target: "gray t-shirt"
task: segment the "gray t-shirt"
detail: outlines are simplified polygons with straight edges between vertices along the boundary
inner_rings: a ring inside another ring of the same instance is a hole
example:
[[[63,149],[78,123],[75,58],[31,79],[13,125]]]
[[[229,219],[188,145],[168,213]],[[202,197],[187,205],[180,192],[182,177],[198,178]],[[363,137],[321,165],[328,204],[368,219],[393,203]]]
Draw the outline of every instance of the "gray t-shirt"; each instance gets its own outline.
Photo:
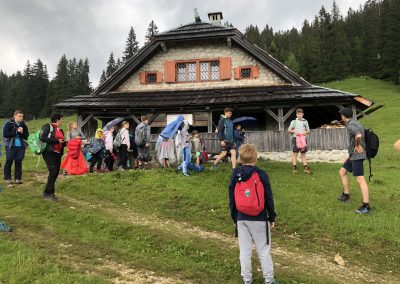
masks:
[[[304,133],[308,131],[310,131],[309,125],[307,120],[303,118],[302,120],[298,120],[297,118],[294,120],[292,120],[289,126],[288,130],[294,130],[299,133]],[[292,132],[291,137],[295,137],[295,134],[293,133]]]
[[[365,142],[365,132],[364,128],[356,119],[352,118],[348,121],[347,126],[347,128],[349,143],[348,151],[350,156],[350,160],[361,160],[366,159]],[[361,134],[362,138],[360,144],[364,150],[362,153],[357,153],[355,150],[355,138],[357,134]]]

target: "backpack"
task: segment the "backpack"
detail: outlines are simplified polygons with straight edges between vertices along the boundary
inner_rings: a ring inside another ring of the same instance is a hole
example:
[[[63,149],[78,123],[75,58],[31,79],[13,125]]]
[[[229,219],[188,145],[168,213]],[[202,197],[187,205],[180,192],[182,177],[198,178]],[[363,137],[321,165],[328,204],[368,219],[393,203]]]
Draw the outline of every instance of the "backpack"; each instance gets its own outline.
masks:
[[[12,138],[8,138],[4,137],[4,133],[5,125],[9,122],[11,121],[3,121],[2,130],[2,134],[3,144],[6,148],[7,147],[12,143]]]
[[[102,150],[105,147],[104,144],[103,140],[93,137],[90,139],[88,151],[89,152],[93,154],[96,154]]]
[[[370,173],[369,178],[369,182],[372,176],[371,159],[373,158],[377,155],[379,147],[379,137],[370,129],[365,129],[364,137],[365,141],[366,149],[365,148],[367,158],[369,162],[369,169]]]
[[[42,134],[42,129],[37,131],[33,134],[29,135],[28,139],[28,143],[29,147],[34,154],[38,155],[42,154],[45,150],[47,145],[47,143],[40,140],[40,138]],[[50,123],[50,130],[48,136],[49,139],[54,129],[52,125]]]
[[[140,147],[142,147],[146,145],[147,141],[146,133],[147,131],[147,126],[145,125],[142,127],[140,127],[136,128],[135,135],[135,144]]]
[[[122,138],[121,131],[119,131],[113,141],[113,146],[115,148],[113,149],[117,151],[120,147],[122,143]]]
[[[253,173],[249,179],[245,181],[241,181],[241,177],[240,176],[235,186],[234,193],[236,207],[238,211],[244,214],[251,216],[256,216],[260,214],[264,209],[264,187],[257,172],[253,172]]]

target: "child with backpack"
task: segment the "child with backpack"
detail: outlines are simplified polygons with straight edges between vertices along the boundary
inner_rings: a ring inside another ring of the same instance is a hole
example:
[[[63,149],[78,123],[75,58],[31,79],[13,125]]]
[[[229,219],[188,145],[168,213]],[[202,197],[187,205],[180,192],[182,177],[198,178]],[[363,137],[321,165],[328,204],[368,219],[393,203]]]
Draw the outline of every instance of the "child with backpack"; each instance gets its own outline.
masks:
[[[239,157],[239,153],[238,150],[243,143],[244,143],[245,137],[245,133],[243,130],[241,125],[239,124],[238,123],[235,127],[234,134],[234,140],[236,152],[236,156],[237,158]]]
[[[135,132],[135,142],[137,146],[138,150],[139,169],[140,168],[145,168],[147,167],[147,163],[151,160],[150,149],[150,138],[151,128],[149,124],[149,120],[147,116],[142,116],[141,119],[141,123],[136,127]]]
[[[308,174],[312,173],[307,161],[306,155],[307,151],[307,141],[306,136],[309,135],[310,131],[309,125],[307,120],[303,118],[304,114],[303,110],[300,108],[296,110],[296,119],[291,121],[288,131],[291,135],[292,155],[292,171],[294,174],[298,174],[297,161],[297,157],[299,152],[301,153],[301,157],[304,169],[304,173]]]
[[[239,156],[242,166],[235,169],[231,177],[229,188],[229,204],[231,217],[236,225],[238,237],[240,256],[241,274],[243,278],[243,283],[252,283],[252,267],[251,263],[252,251],[252,244],[255,243],[262,269],[265,283],[274,283],[274,277],[273,264],[270,252],[271,246],[271,240],[270,229],[274,228],[276,214],[274,208],[274,203],[271,186],[266,172],[256,167],[257,157],[257,151],[255,146],[251,144],[243,144],[239,150]]]
[[[106,165],[108,171],[113,171],[113,169],[115,158],[113,143],[114,135],[113,137],[114,130],[114,126],[110,127],[106,127],[104,133],[105,153],[104,157],[104,161]]]
[[[82,131],[79,130],[76,122],[71,121],[68,125],[68,129],[66,137],[66,141],[70,141],[71,139],[78,138],[82,140],[85,140],[86,138]]]
[[[103,160],[103,154],[105,146],[104,141],[104,133],[102,129],[98,128],[96,131],[95,136],[90,139],[88,151],[91,153],[92,157],[89,169],[89,172],[92,173],[94,172],[94,167],[97,163],[97,172],[102,172],[101,168]]]

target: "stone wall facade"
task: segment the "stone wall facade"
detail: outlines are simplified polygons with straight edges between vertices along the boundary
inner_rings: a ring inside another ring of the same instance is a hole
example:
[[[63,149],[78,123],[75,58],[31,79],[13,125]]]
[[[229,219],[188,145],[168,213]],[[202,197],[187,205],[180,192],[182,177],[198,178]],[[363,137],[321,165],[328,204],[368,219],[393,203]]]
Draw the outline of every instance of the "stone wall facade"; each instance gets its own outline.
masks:
[[[288,84],[269,69],[259,62],[254,58],[237,47],[228,47],[226,43],[215,43],[211,44],[201,44],[196,45],[182,44],[182,46],[169,48],[166,52],[160,51],[122,84],[117,90],[122,92],[131,91],[171,90],[196,89],[216,88],[225,87],[256,86],[260,86],[283,85]],[[166,83],[164,82],[156,84],[140,84],[140,80],[139,76],[140,72],[160,72],[164,73],[164,62],[170,60],[184,60],[207,59],[216,59],[222,57],[231,57],[231,80],[184,83]],[[240,66],[259,66],[259,77],[254,79],[249,79],[235,80],[233,68]]]
[[[338,163],[342,163],[348,156],[348,150],[316,150],[307,152],[307,162],[319,162]],[[291,158],[292,152],[290,151],[283,152],[260,152],[258,157],[262,159],[269,160],[285,162],[291,162]],[[300,153],[298,156],[298,161],[301,162]]]

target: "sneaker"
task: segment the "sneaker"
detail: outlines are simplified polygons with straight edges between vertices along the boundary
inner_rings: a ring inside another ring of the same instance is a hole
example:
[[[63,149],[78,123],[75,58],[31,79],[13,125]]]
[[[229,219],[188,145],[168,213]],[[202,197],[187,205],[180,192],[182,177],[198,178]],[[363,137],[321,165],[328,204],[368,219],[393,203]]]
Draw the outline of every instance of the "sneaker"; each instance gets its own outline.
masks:
[[[15,184],[23,184],[22,180],[15,180]]]
[[[118,171],[124,171],[126,170],[122,167],[118,167]]]
[[[58,196],[57,198],[54,194],[43,194],[43,198],[46,200],[52,201],[56,201],[58,200]]]
[[[307,166],[304,166],[304,173],[307,174],[312,174],[312,173],[311,169]]]
[[[186,177],[187,177],[191,176],[186,172],[182,172],[182,175]]]
[[[6,180],[5,183],[6,183],[6,187],[13,187],[13,181],[11,180]]]
[[[355,213],[362,214],[366,214],[371,213],[371,211],[370,207],[361,206],[361,207],[356,210],[355,209]]]
[[[337,199],[342,202],[347,204],[350,203],[350,196],[346,196],[343,194],[341,195],[337,198]]]
[[[297,166],[293,166],[292,170],[293,174],[298,174],[298,170]]]
[[[0,232],[12,232],[12,228],[5,224],[6,223],[0,222]]]

